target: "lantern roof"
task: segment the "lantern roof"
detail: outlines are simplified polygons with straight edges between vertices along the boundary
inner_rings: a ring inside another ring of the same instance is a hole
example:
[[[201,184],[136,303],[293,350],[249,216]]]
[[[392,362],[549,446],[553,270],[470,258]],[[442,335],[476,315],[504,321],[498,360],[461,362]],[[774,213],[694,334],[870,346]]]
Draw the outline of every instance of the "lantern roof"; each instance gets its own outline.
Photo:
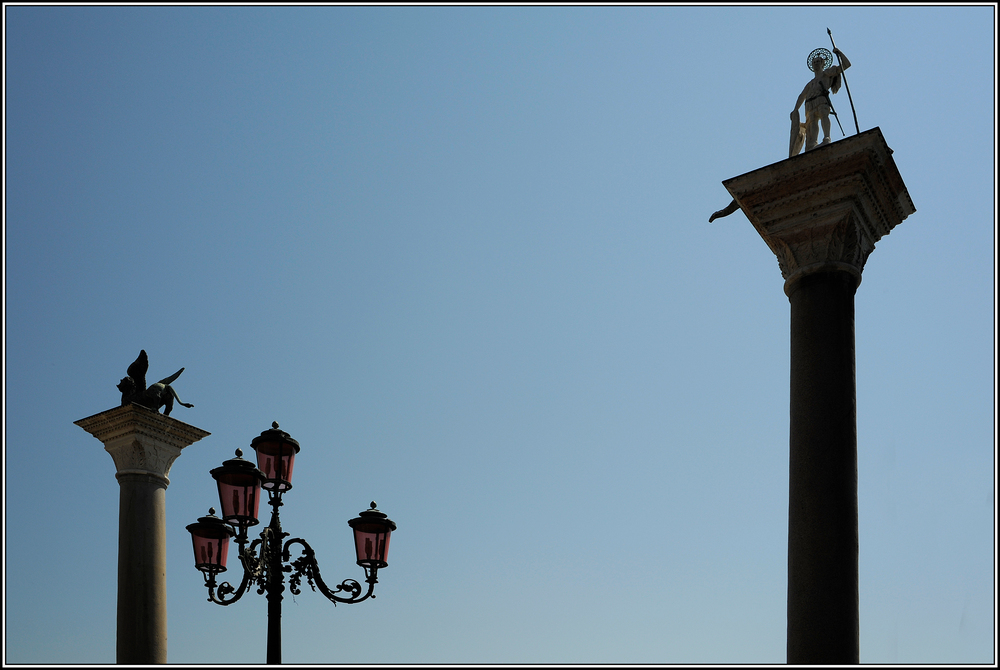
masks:
[[[214,507],[209,509],[209,515],[200,517],[196,523],[190,524],[185,528],[195,536],[208,538],[222,538],[235,536],[237,534],[230,525],[215,515],[216,511]]]
[[[350,527],[356,529],[363,525],[379,525],[387,528],[390,532],[396,530],[396,524],[392,520],[388,519],[387,515],[376,508],[376,502],[372,501],[370,505],[370,509],[360,512],[358,517],[348,521]]]
[[[261,432],[258,437],[253,439],[251,443],[251,448],[257,449],[257,445],[272,442],[283,442],[291,444],[294,448],[295,453],[300,452],[300,446],[296,439],[291,438],[290,434],[280,429],[277,422],[272,422],[272,428]]]
[[[237,449],[235,453],[237,457],[223,462],[222,466],[215,468],[210,471],[211,476],[217,480],[220,476],[238,474],[255,474],[262,482],[266,478],[257,468],[254,463],[242,458],[243,453],[241,449]]]

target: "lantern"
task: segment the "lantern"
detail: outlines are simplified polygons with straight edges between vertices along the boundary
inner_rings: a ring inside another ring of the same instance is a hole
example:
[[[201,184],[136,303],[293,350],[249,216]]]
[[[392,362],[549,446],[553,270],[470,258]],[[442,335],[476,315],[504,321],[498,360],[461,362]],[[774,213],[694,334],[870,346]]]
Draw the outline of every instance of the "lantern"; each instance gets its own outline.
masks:
[[[257,453],[258,468],[263,473],[265,480],[262,485],[264,489],[271,490],[281,493],[292,488],[291,479],[295,456],[300,450],[299,443],[286,432],[278,429],[278,422],[272,422],[272,429],[265,430],[250,443]]]
[[[357,559],[357,564],[365,568],[383,568],[387,566],[386,560],[391,532],[396,529],[396,524],[383,513],[376,509],[376,503],[372,502],[369,510],[362,511],[357,518],[352,519],[348,522],[354,533]]]
[[[258,514],[262,483],[265,477],[251,462],[242,458],[242,450],[236,449],[236,458],[224,462],[222,466],[209,471],[213,478],[217,481],[223,520],[234,525],[242,531],[249,527],[259,523]]]
[[[215,509],[210,507],[209,516],[199,518],[197,523],[190,524],[185,528],[191,533],[192,537],[196,568],[210,575],[225,572],[230,537],[235,536],[235,531],[221,519],[215,516]]]

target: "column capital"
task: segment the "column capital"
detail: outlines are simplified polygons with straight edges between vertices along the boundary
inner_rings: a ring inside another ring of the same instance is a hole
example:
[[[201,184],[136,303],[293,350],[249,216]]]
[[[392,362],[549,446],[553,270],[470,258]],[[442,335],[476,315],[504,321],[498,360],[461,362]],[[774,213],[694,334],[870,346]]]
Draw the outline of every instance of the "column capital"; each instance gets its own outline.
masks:
[[[207,436],[208,432],[152,410],[132,404],[102,412],[74,422],[103,443],[115,462],[118,480],[127,475],[149,475],[169,485],[168,474],[173,462],[180,454],[182,449]]]
[[[842,270],[853,274],[859,284],[864,266],[877,241],[916,210],[891,155],[880,129],[876,128],[724,181],[724,185],[777,258],[788,295],[791,285],[802,276],[815,272]]]

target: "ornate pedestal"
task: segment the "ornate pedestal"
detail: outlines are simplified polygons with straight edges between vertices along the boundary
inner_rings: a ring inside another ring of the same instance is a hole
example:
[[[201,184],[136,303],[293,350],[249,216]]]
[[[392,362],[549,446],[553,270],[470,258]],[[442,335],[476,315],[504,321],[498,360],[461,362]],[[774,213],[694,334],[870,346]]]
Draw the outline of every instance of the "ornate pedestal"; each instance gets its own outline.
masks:
[[[115,462],[120,489],[117,625],[116,660],[118,664],[150,664],[167,662],[165,490],[169,484],[168,472],[183,448],[211,434],[172,418],[134,404],[109,410],[74,422],[103,443]]]
[[[792,664],[842,664],[859,662],[858,526],[854,296],[867,260],[878,241],[915,210],[879,128],[874,129],[722,182],[778,259],[791,309],[790,463],[787,663]]]

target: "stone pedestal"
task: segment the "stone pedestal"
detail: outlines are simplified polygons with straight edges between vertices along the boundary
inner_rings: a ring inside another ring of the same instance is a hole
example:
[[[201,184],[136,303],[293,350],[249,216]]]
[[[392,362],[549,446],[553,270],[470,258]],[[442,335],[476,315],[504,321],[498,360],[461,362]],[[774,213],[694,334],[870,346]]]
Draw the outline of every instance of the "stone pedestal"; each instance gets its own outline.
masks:
[[[876,242],[915,210],[879,128],[873,129],[722,182],[778,259],[791,309],[790,431],[787,659],[788,664],[859,664],[858,523],[854,296],[867,260]]]
[[[134,404],[109,410],[74,422],[103,443],[115,462],[120,490],[117,620],[116,662],[120,664],[154,664],[167,662],[165,491],[169,483],[168,475],[171,465],[185,447],[210,434],[180,421]]]

